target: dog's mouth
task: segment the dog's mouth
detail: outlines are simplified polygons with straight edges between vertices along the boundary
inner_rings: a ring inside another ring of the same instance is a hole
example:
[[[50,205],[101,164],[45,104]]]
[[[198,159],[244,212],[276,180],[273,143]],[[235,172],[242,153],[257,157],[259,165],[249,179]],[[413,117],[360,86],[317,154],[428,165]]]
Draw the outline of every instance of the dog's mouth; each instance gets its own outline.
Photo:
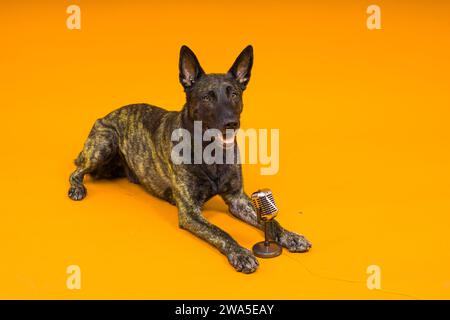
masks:
[[[216,135],[215,135],[214,139],[218,144],[219,142],[220,146],[226,149],[231,148],[234,146],[236,134],[237,134],[237,130],[227,130],[227,132],[226,133],[220,132]]]

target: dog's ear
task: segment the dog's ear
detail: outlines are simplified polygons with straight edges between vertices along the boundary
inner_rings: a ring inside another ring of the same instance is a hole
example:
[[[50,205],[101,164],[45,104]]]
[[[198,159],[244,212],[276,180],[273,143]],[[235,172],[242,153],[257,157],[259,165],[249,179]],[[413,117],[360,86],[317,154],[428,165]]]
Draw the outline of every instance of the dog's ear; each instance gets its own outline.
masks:
[[[183,86],[185,90],[191,87],[204,73],[203,69],[201,67],[197,58],[191,49],[183,45],[180,50],[179,69],[179,76],[180,82]]]
[[[237,80],[243,91],[245,89],[250,79],[253,62],[253,47],[250,45],[243,50],[237,58],[233,65],[228,72],[230,74]]]

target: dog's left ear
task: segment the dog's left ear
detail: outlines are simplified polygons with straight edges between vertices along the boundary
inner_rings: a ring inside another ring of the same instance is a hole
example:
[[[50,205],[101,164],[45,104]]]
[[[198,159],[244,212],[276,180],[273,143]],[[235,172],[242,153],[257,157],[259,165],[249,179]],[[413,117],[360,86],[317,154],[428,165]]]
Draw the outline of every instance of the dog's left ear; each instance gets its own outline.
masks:
[[[243,91],[245,89],[250,79],[253,62],[253,48],[250,44],[242,51],[228,72],[230,74],[237,80]]]

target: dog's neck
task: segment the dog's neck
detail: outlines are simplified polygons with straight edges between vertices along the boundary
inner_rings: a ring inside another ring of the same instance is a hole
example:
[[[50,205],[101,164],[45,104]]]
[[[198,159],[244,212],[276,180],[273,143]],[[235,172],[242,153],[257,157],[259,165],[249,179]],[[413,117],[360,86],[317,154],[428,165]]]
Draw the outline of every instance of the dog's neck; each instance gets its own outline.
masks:
[[[189,112],[189,108],[187,103],[186,103],[180,112],[180,122],[181,128],[188,130],[191,134],[193,137],[194,131],[194,123],[193,119],[190,118]]]

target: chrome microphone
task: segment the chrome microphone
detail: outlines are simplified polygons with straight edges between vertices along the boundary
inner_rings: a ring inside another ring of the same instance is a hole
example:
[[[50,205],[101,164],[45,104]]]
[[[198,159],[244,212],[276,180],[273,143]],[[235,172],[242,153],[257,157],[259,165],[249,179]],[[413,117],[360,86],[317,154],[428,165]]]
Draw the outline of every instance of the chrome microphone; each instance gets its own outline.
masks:
[[[253,247],[253,251],[256,256],[263,258],[270,258],[275,257],[281,254],[282,250],[280,246],[269,238],[268,228],[272,221],[277,215],[278,209],[275,203],[271,190],[267,189],[262,189],[255,192],[251,195],[251,199],[254,207],[257,213],[258,219],[259,222],[264,224],[265,241],[260,242],[256,243]]]

